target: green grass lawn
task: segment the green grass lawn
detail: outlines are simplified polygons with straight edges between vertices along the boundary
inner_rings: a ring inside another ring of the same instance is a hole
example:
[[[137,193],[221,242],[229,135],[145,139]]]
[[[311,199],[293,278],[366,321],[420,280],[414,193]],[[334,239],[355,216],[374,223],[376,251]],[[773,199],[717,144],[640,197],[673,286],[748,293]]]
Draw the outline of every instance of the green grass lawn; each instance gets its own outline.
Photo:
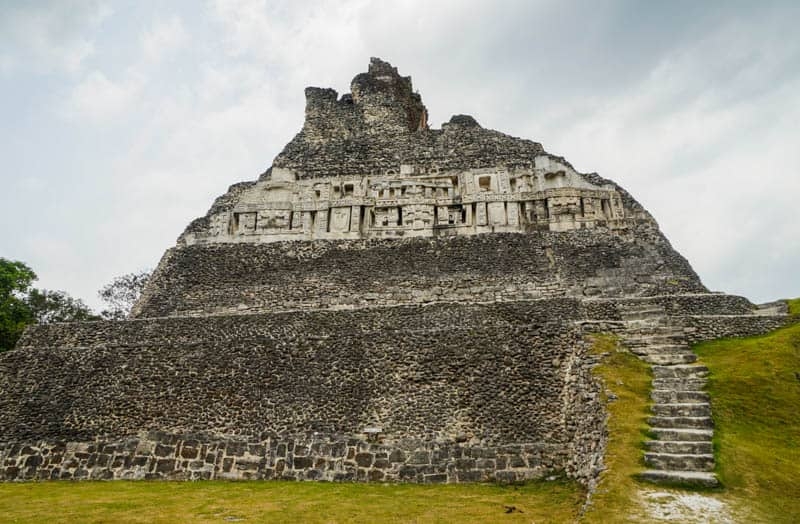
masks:
[[[708,390],[711,395],[713,417],[715,422],[715,449],[718,475],[723,485],[721,489],[698,491],[726,503],[743,522],[800,523],[800,324],[795,324],[762,336],[706,342],[693,348],[710,371]],[[604,472],[592,506],[582,520],[589,522],[614,522],[649,521],[631,495],[639,489],[653,489],[652,485],[636,481],[635,473],[642,470],[642,442],[646,439],[649,383],[647,367],[632,355],[616,350],[613,336],[596,337],[595,351],[609,354],[595,371],[619,399],[609,403],[609,442],[605,460],[608,470]],[[800,300],[789,301],[790,313],[800,316]]]
[[[695,350],[711,372],[708,389],[711,394],[719,476],[725,487],[725,494],[735,505],[752,507],[754,520],[758,522],[800,522],[800,324],[796,324],[763,336],[707,342],[696,346]],[[800,300],[794,300],[794,308],[800,309]]]
[[[266,482],[58,482],[0,484],[0,521],[5,522],[292,522],[556,522],[651,522],[634,495],[640,490],[662,489],[638,481],[634,475],[642,470],[642,443],[646,438],[650,379],[648,366],[619,347],[614,336],[596,336],[593,351],[607,355],[595,373],[604,380],[606,391],[617,397],[609,400],[609,440],[605,462],[607,466],[588,512],[579,516],[586,494],[580,486],[571,481],[533,482],[521,486],[369,484]],[[702,492],[727,503],[742,522],[800,522],[800,323],[763,336],[710,342],[696,346],[699,357],[711,370],[709,385],[716,428],[717,465],[723,489]],[[800,315],[800,299],[790,302],[791,312]],[[517,511],[505,513],[511,505]]]
[[[603,380],[606,392],[617,396],[612,400],[606,399],[609,412],[609,438],[604,462],[607,469],[601,474],[600,483],[589,508],[583,517],[582,521],[601,523],[630,522],[632,518],[645,518],[632,494],[643,485],[634,476],[643,470],[643,445],[648,429],[646,419],[649,414],[649,392],[651,376],[648,365],[618,346],[616,337],[609,335],[594,336],[593,352],[608,354],[594,372]]]
[[[789,314],[795,317],[800,317],[800,298],[793,299],[787,300],[788,310]]]
[[[465,485],[433,485],[290,482],[230,482],[218,481],[196,482],[50,482],[0,485],[0,522],[79,522],[83,523],[122,522],[268,522],[283,523],[380,522],[549,522],[574,522],[586,494],[575,482],[560,481],[536,482],[517,487],[481,484]],[[516,510],[508,514],[506,506],[514,506]]]

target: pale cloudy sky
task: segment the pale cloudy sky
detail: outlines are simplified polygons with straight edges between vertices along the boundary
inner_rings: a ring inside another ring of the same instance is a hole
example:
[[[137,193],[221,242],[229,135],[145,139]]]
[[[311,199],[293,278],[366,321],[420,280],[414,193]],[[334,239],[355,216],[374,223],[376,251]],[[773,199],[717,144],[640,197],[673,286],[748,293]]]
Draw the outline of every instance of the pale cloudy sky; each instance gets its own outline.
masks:
[[[205,214],[213,199],[233,183],[256,178],[302,125],[305,85],[330,86],[345,93],[354,74],[365,71],[370,56],[380,56],[414,79],[436,128],[454,113],[470,113],[484,126],[541,142],[549,152],[567,157],[579,171],[595,171],[620,183],[651,211],[675,247],[687,257],[708,287],[763,301],[800,294],[800,2],[596,1],[311,1],[4,1],[0,10],[0,256],[25,261],[40,275],[39,288],[63,289],[97,307],[96,290],[117,275],[154,266],[192,218]]]

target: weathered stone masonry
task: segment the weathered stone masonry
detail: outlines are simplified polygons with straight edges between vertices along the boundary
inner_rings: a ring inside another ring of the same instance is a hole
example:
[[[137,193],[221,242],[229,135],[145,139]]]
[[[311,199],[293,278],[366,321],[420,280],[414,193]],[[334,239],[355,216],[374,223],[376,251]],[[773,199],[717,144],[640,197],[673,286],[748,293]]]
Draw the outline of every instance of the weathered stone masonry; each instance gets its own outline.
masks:
[[[480,235],[443,239],[431,239],[283,242],[264,244],[211,244],[175,248],[167,253],[144,296],[133,313],[137,316],[195,315],[304,309],[374,307],[447,301],[461,303],[509,301],[568,296],[576,297],[674,294],[706,291],[685,259],[675,252],[659,234],[646,230],[629,236],[596,234],[586,231]]]
[[[600,433],[575,435],[578,428],[602,432],[596,393],[583,360],[584,348],[578,331],[564,324],[580,310],[574,300],[474,306],[442,305],[351,311],[161,319],[45,326],[27,332],[18,349],[4,358],[1,390],[18,394],[0,399],[0,432],[15,443],[5,447],[6,478],[89,476],[93,478],[258,478],[283,477],[341,479],[484,480],[529,478],[553,469],[567,469],[578,475],[589,476],[591,467],[571,452],[576,439],[600,440]],[[30,460],[31,451],[54,448],[60,452]],[[381,427],[374,442],[367,442],[364,428]],[[235,455],[241,446],[255,446],[259,454]],[[277,453],[281,445],[305,449],[305,453]],[[50,370],[46,375],[28,373],[29,369]],[[183,451],[187,438],[196,452]],[[125,455],[126,446],[135,448],[134,456]]]
[[[745,298],[709,293],[686,260],[669,245],[652,216],[620,186],[593,173],[579,173],[564,159],[548,153],[537,143],[482,128],[470,115],[456,115],[440,129],[431,129],[422,99],[392,65],[373,58],[368,71],[353,78],[351,93],[340,96],[331,89],[307,88],[305,124],[257,181],[235,184],[183,232],[175,247],[166,252],[129,320],[39,326],[28,329],[15,350],[0,356],[0,479],[269,479],[442,482],[524,480],[561,470],[591,487],[602,468],[606,417],[591,370],[598,358],[587,353],[585,333],[609,329],[641,342],[641,315],[650,322],[649,342],[637,349],[654,362],[692,358],[688,346],[668,355],[657,341],[678,332],[683,342],[766,331],[783,323],[785,312],[756,308]]]

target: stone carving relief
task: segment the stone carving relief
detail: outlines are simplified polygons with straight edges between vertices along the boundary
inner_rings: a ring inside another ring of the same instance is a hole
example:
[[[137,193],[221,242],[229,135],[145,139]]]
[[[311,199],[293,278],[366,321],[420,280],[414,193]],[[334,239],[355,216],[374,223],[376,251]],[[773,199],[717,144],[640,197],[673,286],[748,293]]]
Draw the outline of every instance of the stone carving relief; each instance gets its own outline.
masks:
[[[330,224],[329,228],[330,232],[336,232],[343,233],[349,231],[350,227],[351,209],[350,207],[338,207],[331,210]]]
[[[241,235],[247,235],[255,233],[256,227],[256,213],[247,212],[243,213],[236,213],[234,216],[236,227],[236,234]]]
[[[625,214],[621,198],[613,185],[602,186],[594,185],[572,169],[548,157],[537,157],[533,168],[514,170],[503,168],[475,169],[459,172],[439,172],[404,164],[381,175],[307,178],[299,177],[291,170],[275,168],[269,178],[263,179],[241,193],[232,210],[211,215],[206,230],[189,233],[183,238],[187,244],[210,242],[264,242],[294,240],[453,235],[540,230],[562,231],[592,227],[625,228]]]

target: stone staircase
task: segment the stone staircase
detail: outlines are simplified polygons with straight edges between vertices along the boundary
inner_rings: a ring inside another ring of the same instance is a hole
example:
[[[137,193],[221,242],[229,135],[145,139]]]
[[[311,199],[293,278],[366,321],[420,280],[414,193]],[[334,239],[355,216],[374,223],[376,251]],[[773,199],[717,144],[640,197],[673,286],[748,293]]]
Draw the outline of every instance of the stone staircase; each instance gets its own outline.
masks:
[[[696,363],[697,358],[688,345],[683,328],[669,324],[664,309],[656,305],[645,303],[626,304],[621,312],[626,328],[621,337],[623,344],[641,359],[650,364],[653,374],[651,397],[653,401],[652,414],[648,421],[653,439],[646,442],[645,464],[650,468],[641,474],[640,478],[659,483],[681,483],[711,487],[718,485],[718,480],[713,472],[715,466],[712,443],[713,433],[713,424],[708,393],[704,391],[708,368]]]

